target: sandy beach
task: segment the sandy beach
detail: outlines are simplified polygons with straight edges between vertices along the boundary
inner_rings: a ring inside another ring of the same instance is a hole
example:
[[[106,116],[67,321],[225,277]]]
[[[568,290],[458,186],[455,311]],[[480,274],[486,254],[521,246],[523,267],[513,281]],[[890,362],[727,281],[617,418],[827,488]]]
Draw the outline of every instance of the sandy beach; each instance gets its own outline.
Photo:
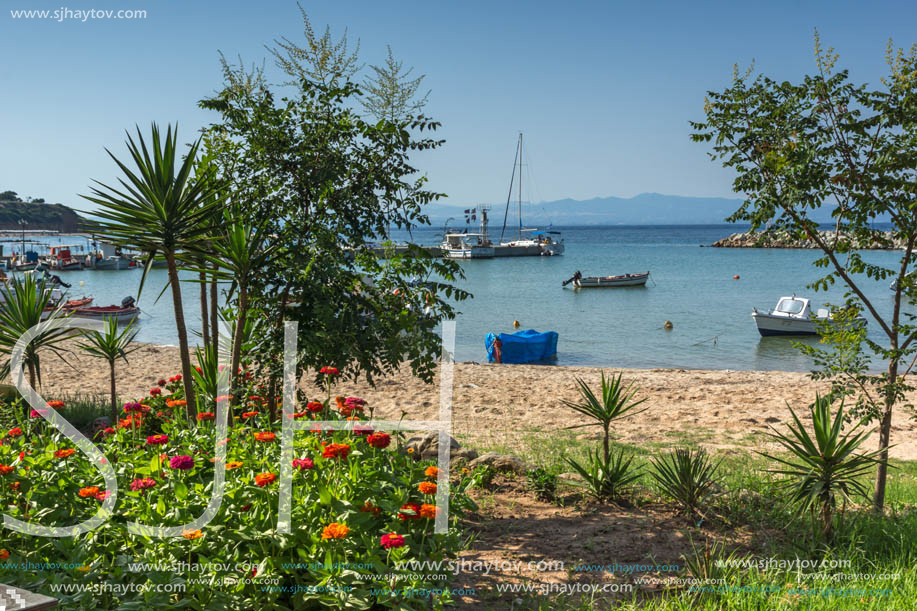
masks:
[[[639,397],[646,397],[645,412],[624,419],[614,428],[618,441],[635,444],[652,443],[676,444],[679,439],[691,439],[710,449],[756,449],[766,440],[759,435],[790,418],[787,403],[801,414],[818,389],[825,391],[804,373],[769,371],[721,371],[658,369],[608,369],[605,374],[623,373],[625,382],[633,382]],[[525,435],[549,435],[556,430],[586,421],[562,404],[562,400],[576,400],[575,377],[581,377],[596,389],[602,372],[599,368],[456,363],[454,369],[453,432],[464,443],[479,447],[515,447]],[[343,381],[336,386],[336,394],[364,397],[375,409],[375,418],[437,419],[439,411],[439,375],[432,385],[411,377],[409,369],[404,369],[391,376],[378,380],[374,389],[364,381]],[[108,368],[104,362],[73,349],[65,362],[48,353],[42,359],[43,394],[47,400],[74,393],[108,393]],[[144,344],[117,366],[118,393],[131,398],[146,395],[159,379],[181,371],[176,347]],[[903,408],[898,409],[893,419],[892,456],[903,459],[917,459],[917,424]],[[301,384],[310,397],[323,397],[323,393],[304,379]],[[591,437],[598,434],[598,429],[577,429],[577,434]],[[868,440],[866,447],[874,447],[874,440]]]

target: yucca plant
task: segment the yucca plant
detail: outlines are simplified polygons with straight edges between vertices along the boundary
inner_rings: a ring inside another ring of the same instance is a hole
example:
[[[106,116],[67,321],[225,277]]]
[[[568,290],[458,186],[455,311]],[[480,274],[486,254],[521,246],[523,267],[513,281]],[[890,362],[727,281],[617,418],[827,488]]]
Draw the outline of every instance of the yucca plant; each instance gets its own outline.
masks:
[[[130,346],[139,331],[135,327],[135,321],[131,321],[120,330],[116,317],[106,317],[103,331],[88,330],[83,333],[84,341],[78,346],[89,354],[103,359],[109,364],[111,401],[111,425],[114,426],[118,419],[119,412],[116,391],[115,365],[118,358],[122,358],[127,363],[127,355],[139,348],[139,345]]]
[[[690,515],[698,514],[701,506],[715,491],[718,485],[715,474],[720,462],[713,463],[705,450],[701,448],[695,450],[677,449],[673,452],[651,459],[652,469],[649,473],[665,494],[679,504],[684,512]]]
[[[610,458],[610,426],[613,421],[627,415],[636,415],[631,411],[647,399],[635,400],[636,391],[631,391],[632,384],[623,387],[621,374],[607,380],[603,371],[601,377],[601,397],[597,396],[581,378],[575,378],[581,398],[579,402],[563,401],[566,406],[594,420],[585,424],[567,427],[571,429],[592,426],[600,426],[603,430],[604,465],[608,465]]]
[[[639,470],[631,467],[635,456],[626,456],[623,448],[618,452],[609,454],[607,458],[600,454],[598,450],[590,451],[585,466],[570,458],[565,458],[566,462],[582,477],[583,483],[574,482],[574,484],[584,487],[599,501],[619,499],[623,496],[627,490],[640,476]]]
[[[814,523],[820,518],[822,535],[827,543],[833,542],[835,514],[839,498],[845,503],[855,496],[861,496],[869,500],[869,491],[859,478],[869,472],[879,461],[875,458],[881,450],[860,454],[853,453],[873,431],[862,431],[865,422],[859,421],[845,434],[841,433],[844,421],[844,401],[842,396],[836,413],[832,420],[831,409],[834,398],[831,394],[823,396],[817,394],[815,401],[809,407],[812,419],[813,438],[790,407],[793,423],[788,425],[789,434],[780,433],[775,429],[768,435],[793,455],[787,459],[764,453],[762,455],[781,464],[785,468],[768,470],[788,477],[780,484],[791,492],[790,499],[796,506],[799,514],[810,510]]]
[[[11,365],[9,358],[17,341],[30,329],[40,324],[44,318],[47,322],[67,315],[52,300],[52,292],[43,280],[36,278],[34,274],[25,274],[23,279],[14,278],[7,283],[0,283],[0,353],[4,354],[7,358],[0,370],[0,379],[9,374]],[[39,350],[47,349],[60,356],[60,351],[56,346],[70,334],[70,329],[52,329],[48,326],[38,327],[37,332],[26,346],[23,355],[23,360],[28,370],[30,385],[34,388],[41,384]]]
[[[705,540],[703,548],[698,547],[691,539],[691,555],[682,555],[685,573],[702,584],[728,583],[737,572],[737,568],[734,564],[736,559],[736,551],[727,554],[725,545],[722,541],[711,544],[709,540]],[[694,591],[695,598],[715,598],[720,596],[721,592],[716,588],[697,587]]]
[[[96,218],[87,223],[90,229],[110,242],[144,252],[146,258],[140,284],[140,292],[155,256],[161,255],[166,259],[181,360],[184,390],[189,412],[194,407],[194,395],[189,348],[178,273],[177,256],[180,251],[186,256],[202,252],[211,232],[215,209],[221,205],[220,184],[210,180],[197,180],[193,174],[200,140],[194,143],[182,159],[178,150],[177,133],[169,126],[164,138],[155,122],[152,126],[151,149],[137,128],[137,141],[128,134],[127,144],[135,169],[130,168],[107,151],[121,170],[120,190],[97,182],[100,188],[91,188],[92,196],[81,196],[98,205],[99,209],[92,213]]]

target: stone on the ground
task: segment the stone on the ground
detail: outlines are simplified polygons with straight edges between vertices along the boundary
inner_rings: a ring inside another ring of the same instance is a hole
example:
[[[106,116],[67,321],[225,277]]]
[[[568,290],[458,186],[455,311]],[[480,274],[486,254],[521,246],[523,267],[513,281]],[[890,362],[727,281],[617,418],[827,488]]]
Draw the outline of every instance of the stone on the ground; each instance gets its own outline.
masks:
[[[502,455],[495,452],[488,452],[473,460],[469,463],[468,467],[472,469],[480,465],[488,466],[499,472],[514,472],[520,474],[524,474],[529,470],[529,466],[523,461],[517,457],[510,455]]]

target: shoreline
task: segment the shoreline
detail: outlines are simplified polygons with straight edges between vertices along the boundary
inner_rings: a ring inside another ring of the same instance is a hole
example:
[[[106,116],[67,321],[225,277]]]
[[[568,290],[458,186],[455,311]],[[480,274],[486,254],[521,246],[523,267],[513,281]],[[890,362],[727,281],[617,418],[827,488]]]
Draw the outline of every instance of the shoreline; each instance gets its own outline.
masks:
[[[826,392],[827,384],[810,380],[808,373],[775,371],[605,368],[577,366],[500,365],[459,362],[454,365],[452,405],[452,435],[474,447],[518,448],[526,438],[556,435],[558,431],[587,422],[562,402],[578,400],[575,378],[582,378],[593,388],[598,386],[602,371],[611,376],[621,373],[625,384],[633,383],[638,398],[646,398],[647,411],[623,419],[614,426],[616,441],[629,444],[683,445],[687,440],[713,450],[727,451],[760,449],[773,425],[779,429],[791,418],[787,404],[802,417],[817,392]],[[374,389],[365,381],[342,380],[332,392],[366,399],[376,419],[438,420],[440,396],[438,371],[431,385],[411,376],[409,368],[378,378]],[[71,351],[68,364],[48,353],[42,360],[42,395],[49,400],[76,393],[108,395],[108,364],[77,351],[69,341],[64,347]],[[129,399],[145,397],[158,379],[171,377],[180,371],[178,348],[144,343],[115,366],[119,396]],[[900,406],[893,416],[891,455],[895,458],[917,461],[917,422]],[[326,393],[305,376],[298,383],[309,399],[323,399]],[[595,427],[573,430],[578,438],[591,439],[601,433]],[[863,448],[876,446],[875,439],[868,439]],[[907,398],[917,403],[917,392]]]

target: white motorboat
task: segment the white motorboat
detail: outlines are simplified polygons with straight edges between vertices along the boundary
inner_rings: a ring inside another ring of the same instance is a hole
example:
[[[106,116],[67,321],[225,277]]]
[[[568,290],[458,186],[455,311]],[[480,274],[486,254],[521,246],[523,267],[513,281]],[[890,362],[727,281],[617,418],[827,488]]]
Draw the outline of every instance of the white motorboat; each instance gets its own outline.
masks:
[[[494,258],[494,248],[489,242],[483,239],[484,235],[476,233],[446,233],[441,247],[448,258],[463,259],[471,259]]]
[[[759,312],[756,307],[751,315],[755,321],[761,336],[812,335],[818,335],[818,324],[830,319],[830,312],[825,308],[820,308],[813,315],[810,300],[793,295],[788,297],[781,297],[774,309],[767,313]],[[853,323],[860,325],[865,325],[867,320],[859,316]]]
[[[581,272],[577,271],[572,277],[562,283],[564,287],[571,283],[577,288],[605,288],[622,287],[645,286],[650,275],[649,271],[641,273],[631,273],[619,275],[599,277],[586,277],[582,276]]]

